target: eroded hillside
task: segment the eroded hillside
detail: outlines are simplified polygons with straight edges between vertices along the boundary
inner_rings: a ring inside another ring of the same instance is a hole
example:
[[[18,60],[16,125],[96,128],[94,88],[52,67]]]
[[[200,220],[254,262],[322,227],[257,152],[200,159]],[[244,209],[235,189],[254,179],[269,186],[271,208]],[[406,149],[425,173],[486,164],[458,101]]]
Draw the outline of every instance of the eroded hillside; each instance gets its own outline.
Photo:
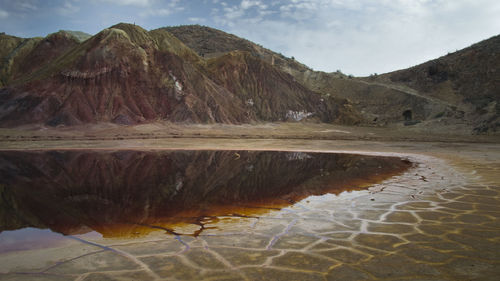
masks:
[[[381,75],[357,78],[338,72],[329,73],[314,71],[292,58],[288,58],[249,41],[213,28],[196,25],[160,28],[149,32],[133,24],[118,24],[90,37],[82,33],[61,31],[42,38],[25,39],[2,34],[0,40],[0,120],[0,126],[16,126],[25,124],[72,125],[88,123],[111,122],[121,124],[135,124],[160,120],[190,123],[244,123],[306,120],[348,125],[409,126],[437,131],[456,130],[472,133],[494,133],[498,131],[500,111],[500,72],[500,35],[465,49],[411,68]]]
[[[122,124],[134,124],[159,120],[194,123],[246,123],[262,121],[295,121],[308,120],[354,124],[362,120],[344,99],[326,98],[296,82],[294,78],[268,63],[243,54],[235,56],[224,56],[208,62],[163,28],[147,32],[139,26],[128,24],[119,24],[102,31],[83,42],[70,33],[62,31],[40,39],[23,39],[2,35],[2,40],[8,42],[9,49],[4,54],[1,77],[5,87],[0,90],[0,123],[4,126],[14,126],[32,123],[46,124],[52,126],[88,123],[111,122]],[[223,71],[228,69],[241,74],[242,81],[233,80],[235,75]]]
[[[500,96],[499,73],[500,36],[494,37],[457,52],[406,70],[402,70],[386,74],[360,78],[345,75],[340,72],[329,73],[314,71],[290,58],[285,57],[244,39],[212,28],[195,25],[166,28],[173,34],[199,54],[209,58],[218,57],[234,50],[246,51],[256,57],[266,61],[282,71],[290,74],[304,86],[327,97],[334,97],[348,100],[355,110],[361,114],[364,121],[374,125],[382,125],[395,124],[423,126],[440,130],[444,127],[457,128],[457,126],[474,133],[494,132],[498,131],[500,113],[498,100]]]

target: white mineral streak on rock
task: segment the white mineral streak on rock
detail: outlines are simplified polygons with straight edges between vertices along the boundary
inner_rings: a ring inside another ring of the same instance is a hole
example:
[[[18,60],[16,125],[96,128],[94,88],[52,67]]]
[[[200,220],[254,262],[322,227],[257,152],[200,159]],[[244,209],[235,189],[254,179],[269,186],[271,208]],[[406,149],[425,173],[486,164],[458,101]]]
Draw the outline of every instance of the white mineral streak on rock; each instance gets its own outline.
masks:
[[[175,190],[178,191],[182,189],[183,185],[184,185],[183,180],[184,179],[181,178],[177,179],[175,186]]]
[[[177,91],[182,91],[183,88],[181,83],[177,80],[175,82],[175,86]]]
[[[291,119],[295,121],[299,121],[310,116],[314,114],[315,113],[304,111],[306,110],[296,111],[288,110],[288,112],[286,114],[286,119]]]
[[[177,78],[170,70],[169,73],[169,74],[171,78],[174,82],[176,98],[178,100],[180,100],[184,94],[182,90],[183,90],[183,86],[182,84]]]
[[[62,70],[61,75],[72,78],[87,79],[96,77],[112,71],[112,67],[104,67],[100,69],[95,71],[84,71],[84,72],[76,70],[68,71],[63,71]]]

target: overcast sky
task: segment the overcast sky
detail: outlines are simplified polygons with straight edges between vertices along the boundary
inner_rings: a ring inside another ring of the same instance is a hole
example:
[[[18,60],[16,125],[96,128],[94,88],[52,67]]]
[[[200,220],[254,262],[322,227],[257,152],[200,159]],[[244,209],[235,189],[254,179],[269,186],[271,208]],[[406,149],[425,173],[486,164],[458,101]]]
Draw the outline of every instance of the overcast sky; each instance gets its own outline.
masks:
[[[119,22],[135,23],[149,30],[165,26],[189,24],[199,24],[214,27],[250,40],[289,57],[293,57],[314,69],[329,72],[340,70],[345,73],[360,76],[391,71],[415,65],[465,47],[500,33],[500,0],[268,0],[196,0],[190,1],[166,0],[0,0],[0,31],[22,37],[44,36],[61,29],[78,30],[93,34]]]

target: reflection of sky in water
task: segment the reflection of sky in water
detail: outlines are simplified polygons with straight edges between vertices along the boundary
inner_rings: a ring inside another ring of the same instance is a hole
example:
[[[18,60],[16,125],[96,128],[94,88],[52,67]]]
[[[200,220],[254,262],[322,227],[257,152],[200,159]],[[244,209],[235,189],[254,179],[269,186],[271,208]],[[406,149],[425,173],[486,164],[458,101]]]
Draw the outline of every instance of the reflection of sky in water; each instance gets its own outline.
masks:
[[[6,231],[0,232],[0,253],[48,248],[60,246],[72,240],[71,237],[74,237],[87,240],[101,239],[104,238],[101,234],[95,231],[91,231],[87,233],[66,236],[47,229],[40,229],[30,227],[12,231]],[[337,195],[333,194],[315,195],[309,196],[296,204],[298,206],[305,204],[317,202],[325,202],[346,201],[369,192],[364,190],[362,191],[344,191]],[[281,212],[294,212],[288,208],[283,208]]]
[[[18,251],[40,249],[60,246],[71,241],[71,236],[65,236],[47,229],[40,229],[30,227],[12,231],[4,231],[0,233],[0,253],[5,253],[13,251]],[[99,239],[103,236],[94,231],[92,231],[85,234],[79,235],[74,235],[72,236],[90,239]]]
[[[4,231],[0,233],[0,253],[10,252],[10,251],[39,249],[54,246],[59,243],[63,243],[67,238],[62,235],[47,229],[38,229],[29,227],[18,230],[12,231]]]
[[[91,240],[94,239],[102,239],[103,237],[103,235],[95,231],[89,231],[91,232],[81,234],[71,235],[71,236],[83,239]]]

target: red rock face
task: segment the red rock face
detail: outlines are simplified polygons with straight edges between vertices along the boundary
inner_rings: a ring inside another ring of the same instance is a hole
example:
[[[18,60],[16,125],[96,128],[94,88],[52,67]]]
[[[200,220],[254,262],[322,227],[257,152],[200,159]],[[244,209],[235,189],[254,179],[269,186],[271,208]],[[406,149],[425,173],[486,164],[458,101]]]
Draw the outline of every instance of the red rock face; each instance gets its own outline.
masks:
[[[260,120],[284,121],[298,121],[308,118],[312,118],[324,122],[335,122],[346,113],[340,100],[320,95],[310,90],[301,84],[296,82],[294,77],[251,55],[247,52],[234,51],[215,59],[208,61],[208,67],[215,80],[231,92],[238,93],[238,97],[244,101],[246,106],[250,112],[255,112]]]
[[[331,100],[326,101],[318,94],[309,90],[295,81],[293,77],[256,58],[243,53],[231,54],[207,63],[179,41],[170,37],[166,31],[148,32],[134,25],[120,24],[112,28],[104,30],[83,43],[77,43],[72,39],[57,34],[40,42],[17,67],[18,72],[10,74],[10,85],[0,91],[0,124],[4,126],[15,126],[30,123],[44,123],[52,126],[104,122],[112,122],[122,124],[134,124],[157,120],[168,120],[176,122],[207,123],[239,123],[258,121],[301,120],[309,117],[328,122],[336,120],[342,113],[337,104]]]

